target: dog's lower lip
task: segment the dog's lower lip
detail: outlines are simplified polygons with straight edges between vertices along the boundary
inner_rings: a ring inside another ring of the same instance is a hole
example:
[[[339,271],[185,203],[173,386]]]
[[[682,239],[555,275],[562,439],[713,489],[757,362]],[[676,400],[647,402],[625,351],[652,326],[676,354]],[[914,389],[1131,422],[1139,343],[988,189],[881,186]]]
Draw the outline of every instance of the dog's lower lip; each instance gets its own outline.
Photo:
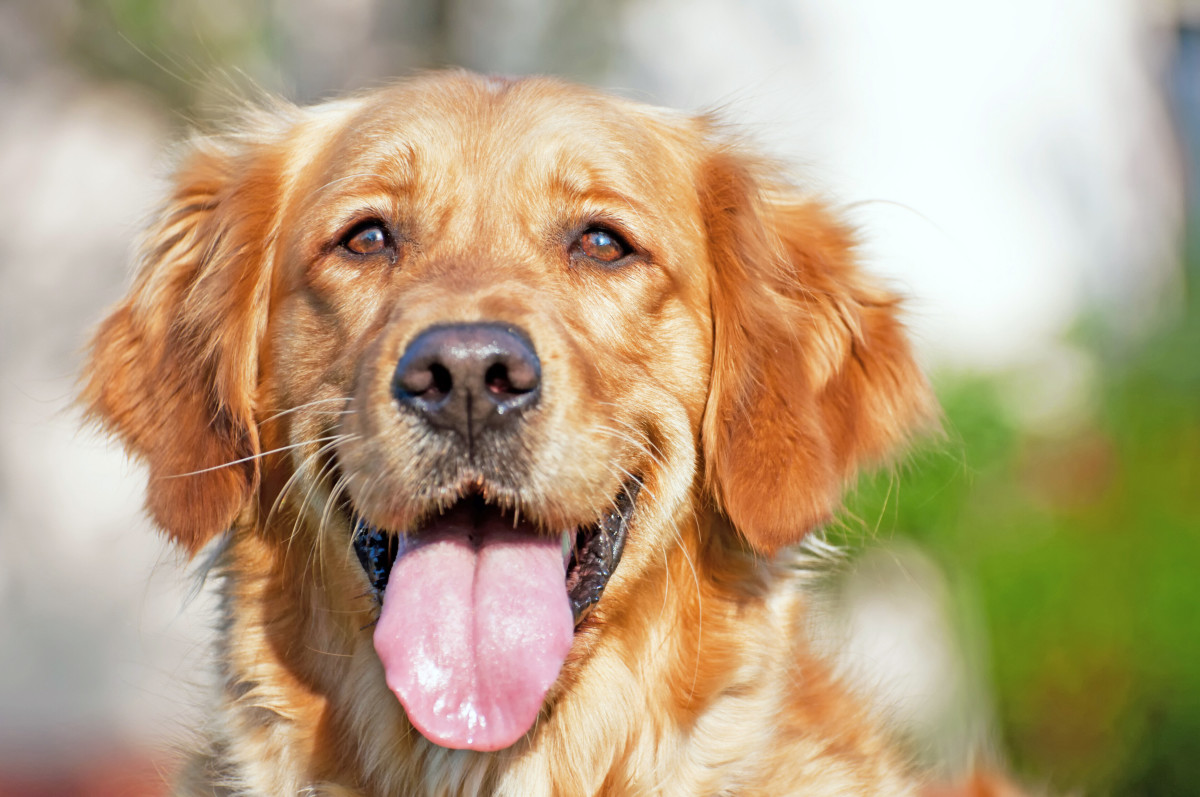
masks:
[[[407,538],[403,535],[392,534],[368,525],[361,517],[356,517],[354,532],[354,545],[357,556],[372,586],[377,598],[381,597],[386,587],[391,568],[400,549]]]
[[[622,555],[629,523],[633,516],[641,482],[635,479],[624,485],[613,501],[612,508],[604,512],[598,522],[576,529],[574,544],[569,547],[564,531],[564,558],[566,565],[566,587],[576,627],[580,625],[598,602]],[[399,534],[377,528],[369,523],[350,506],[353,519],[354,549],[371,585],[375,599],[381,603],[393,564],[414,535]]]
[[[596,526],[580,530],[572,568],[568,571],[568,593],[576,625],[582,622],[598,602],[622,555],[629,523],[634,513],[640,482],[635,479],[626,484],[613,500],[613,507],[604,513]]]

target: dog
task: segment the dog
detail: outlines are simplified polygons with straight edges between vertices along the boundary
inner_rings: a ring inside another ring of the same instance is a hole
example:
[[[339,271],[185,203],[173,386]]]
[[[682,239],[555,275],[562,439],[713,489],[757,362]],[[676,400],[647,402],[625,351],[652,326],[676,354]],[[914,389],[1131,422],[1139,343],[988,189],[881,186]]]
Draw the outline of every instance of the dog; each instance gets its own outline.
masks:
[[[890,460],[912,436],[936,423],[937,407],[909,348],[896,297],[858,268],[852,229],[714,118],[659,109],[547,78],[506,79],[443,71],[305,109],[277,101],[248,112],[238,128],[192,141],[180,158],[166,201],[148,231],[135,284],[95,332],[80,395],[87,412],[148,467],[147,513],[184,552],[210,554],[220,591],[219,690],[202,742],[177,779],[177,795],[912,795],[926,787],[881,723],[808,646],[796,544],[835,513],[844,488],[860,468]]]

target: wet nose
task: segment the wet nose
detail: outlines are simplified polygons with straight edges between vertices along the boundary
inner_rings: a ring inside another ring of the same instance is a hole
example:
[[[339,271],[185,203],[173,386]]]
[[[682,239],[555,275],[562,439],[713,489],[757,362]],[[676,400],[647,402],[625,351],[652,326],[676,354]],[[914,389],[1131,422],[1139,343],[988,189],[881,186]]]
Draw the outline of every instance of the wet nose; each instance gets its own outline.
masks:
[[[392,382],[392,392],[402,410],[421,416],[432,425],[457,432],[466,441],[472,441],[483,429],[510,430],[527,409],[535,405],[540,397],[541,365],[529,337],[517,327],[496,323],[465,323],[433,326],[419,333],[410,343],[396,366]]]

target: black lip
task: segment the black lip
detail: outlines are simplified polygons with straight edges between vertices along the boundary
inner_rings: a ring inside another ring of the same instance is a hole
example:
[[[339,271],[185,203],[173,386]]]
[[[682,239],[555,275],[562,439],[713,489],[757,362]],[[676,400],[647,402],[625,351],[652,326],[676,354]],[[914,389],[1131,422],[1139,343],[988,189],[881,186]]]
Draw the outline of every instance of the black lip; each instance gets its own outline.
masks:
[[[575,553],[568,569],[567,586],[576,627],[582,622],[600,599],[604,589],[620,561],[627,536],[628,526],[634,512],[641,483],[634,479],[615,497],[612,508],[605,512],[598,524],[581,529],[577,538]]]
[[[584,620],[599,601],[607,584],[620,562],[641,485],[639,480],[633,479],[614,498],[612,507],[605,512],[598,522],[581,528],[576,538],[575,549],[567,568],[566,585],[576,627]],[[381,604],[391,570],[403,542],[400,535],[373,526],[354,511],[354,550],[372,588],[374,598]]]
[[[370,582],[376,598],[381,602],[399,546],[399,536],[381,530],[366,523],[361,517],[356,517],[354,534],[354,548],[358,558]]]

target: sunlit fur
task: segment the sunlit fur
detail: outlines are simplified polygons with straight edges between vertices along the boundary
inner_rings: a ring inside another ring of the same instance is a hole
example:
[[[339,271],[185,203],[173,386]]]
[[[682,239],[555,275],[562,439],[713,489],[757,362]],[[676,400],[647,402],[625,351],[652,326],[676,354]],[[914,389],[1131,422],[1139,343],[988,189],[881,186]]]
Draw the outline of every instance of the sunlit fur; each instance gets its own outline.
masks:
[[[217,561],[223,605],[217,656],[222,689],[200,749],[177,780],[178,794],[277,795],[910,794],[920,785],[863,708],[806,646],[801,580],[781,552],[834,513],[842,488],[859,467],[884,458],[935,413],[897,318],[896,299],[856,267],[851,230],[708,118],[676,114],[545,79],[513,81],[442,72],[313,108],[276,105],[250,113],[238,130],[194,140],[179,161],[170,195],[149,231],[137,281],[96,333],[82,397],[91,414],[149,466],[148,510],[161,529],[192,553],[229,531]],[[377,607],[353,553],[343,497],[381,528],[410,529],[473,485],[549,532],[598,520],[623,485],[635,477],[644,482],[621,566],[582,628],[534,729],[511,749],[490,753],[442,750],[414,732],[388,688],[370,638]],[[446,453],[416,420],[397,411],[388,383],[407,342],[432,323],[483,320],[514,324],[526,330],[544,366],[542,403],[523,423],[520,454],[504,465],[515,486],[486,469],[442,478]],[[615,269],[572,254],[572,236],[599,220],[623,233],[639,255]],[[396,255],[355,260],[336,244],[364,216],[381,218],[397,232]]]

